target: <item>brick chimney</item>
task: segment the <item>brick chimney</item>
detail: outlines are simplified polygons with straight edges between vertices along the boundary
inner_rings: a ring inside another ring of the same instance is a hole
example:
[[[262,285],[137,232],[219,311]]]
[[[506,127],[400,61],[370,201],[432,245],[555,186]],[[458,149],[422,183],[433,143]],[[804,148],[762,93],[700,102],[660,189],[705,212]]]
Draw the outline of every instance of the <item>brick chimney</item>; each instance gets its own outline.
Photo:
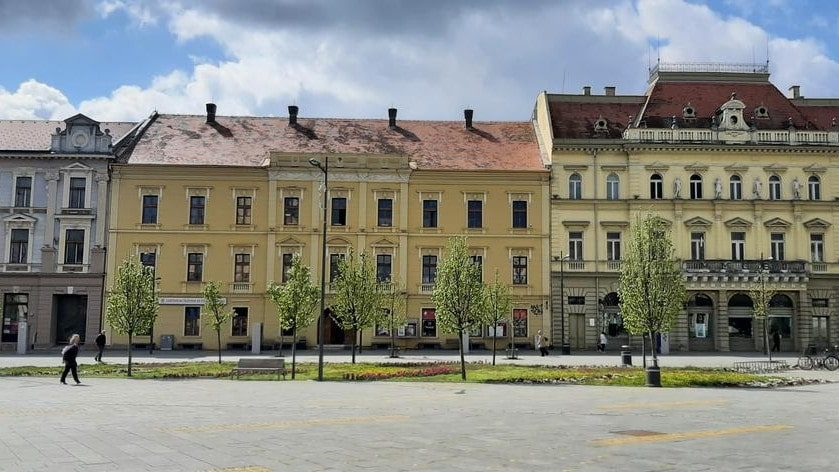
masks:
[[[289,105],[288,108],[288,112],[289,126],[295,126],[297,123],[297,119],[298,115],[299,107],[295,105]]]
[[[615,86],[605,86],[604,88],[604,92],[605,96],[615,96],[616,88]]]
[[[212,103],[207,103],[206,106],[206,122],[209,123],[214,123],[215,121],[217,107],[216,104]]]
[[[473,113],[474,113],[472,109],[464,109],[464,111],[465,127],[468,129],[472,129]]]
[[[396,123],[397,109],[395,108],[389,108],[388,111],[389,127],[390,129],[394,129],[397,127]]]

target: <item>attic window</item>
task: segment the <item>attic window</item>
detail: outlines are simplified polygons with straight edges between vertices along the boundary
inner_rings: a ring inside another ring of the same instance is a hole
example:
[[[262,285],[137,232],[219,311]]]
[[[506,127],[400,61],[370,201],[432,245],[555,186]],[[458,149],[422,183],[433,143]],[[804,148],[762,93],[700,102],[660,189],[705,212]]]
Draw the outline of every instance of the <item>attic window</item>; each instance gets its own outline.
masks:
[[[767,119],[769,118],[768,109],[764,106],[762,105],[756,108],[755,107],[754,114],[755,118],[763,119]]]
[[[683,109],[683,118],[689,119],[696,118],[696,112],[695,110],[689,102]]]
[[[606,131],[608,130],[607,125],[608,124],[606,120],[601,116],[595,121],[595,125],[594,127],[595,131]]]

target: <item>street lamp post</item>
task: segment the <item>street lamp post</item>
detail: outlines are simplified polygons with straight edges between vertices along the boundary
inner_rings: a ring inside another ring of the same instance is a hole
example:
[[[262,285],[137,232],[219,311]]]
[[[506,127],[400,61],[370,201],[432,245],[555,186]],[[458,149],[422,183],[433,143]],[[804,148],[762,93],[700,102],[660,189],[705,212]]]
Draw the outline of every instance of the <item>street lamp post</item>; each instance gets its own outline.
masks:
[[[772,362],[772,358],[771,349],[768,342],[768,330],[769,318],[768,307],[769,303],[766,299],[767,295],[766,288],[766,277],[770,270],[770,263],[772,260],[772,256],[765,260],[762,252],[761,255],[761,285],[760,298],[757,302],[761,304],[760,309],[763,316],[763,339],[764,349],[768,356],[770,363]]]
[[[322,171],[324,176],[323,203],[323,221],[321,261],[321,275],[320,312],[318,328],[318,381],[323,381],[324,351],[324,342],[325,294],[326,261],[327,251],[327,245],[326,241],[327,233],[327,211],[328,205],[327,201],[328,195],[328,156],[325,156],[323,164],[318,160],[313,158],[309,159],[310,165],[316,167]]]

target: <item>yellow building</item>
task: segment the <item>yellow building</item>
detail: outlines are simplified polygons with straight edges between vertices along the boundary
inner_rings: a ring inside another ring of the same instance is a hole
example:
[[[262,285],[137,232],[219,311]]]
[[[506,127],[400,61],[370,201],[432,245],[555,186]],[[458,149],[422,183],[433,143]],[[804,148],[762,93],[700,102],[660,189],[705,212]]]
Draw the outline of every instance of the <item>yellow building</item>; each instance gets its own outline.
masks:
[[[678,257],[682,259],[690,301],[673,331],[663,340],[664,350],[757,350],[762,348],[762,321],[754,319],[749,289],[762,278],[779,290],[771,303],[769,331],[780,335],[780,350],[799,350],[837,340],[839,325],[835,319],[839,248],[838,233],[831,227],[837,220],[838,181],[834,177],[839,159],[839,132],[836,127],[839,100],[804,99],[795,85],[787,98],[770,82],[767,66],[718,67],[661,64],[651,71],[649,88],[643,96],[616,95],[614,87],[606,87],[604,95],[592,95],[590,86],[580,95],[539,94],[533,116],[542,148],[552,161],[551,212],[552,285],[555,339],[564,331],[566,340],[576,349],[593,349],[601,331],[607,332],[612,350],[628,342],[620,316],[618,287],[621,253],[629,237],[628,227],[636,212],[653,211],[670,223]]]
[[[396,109],[389,110],[389,120],[297,119],[297,107],[289,107],[289,118],[219,117],[210,103],[207,116],[152,115],[139,132],[130,156],[114,166],[108,280],[109,288],[117,265],[126,257],[137,257],[154,267],[160,284],[160,313],[152,334],[158,345],[162,336],[174,336],[175,347],[216,347],[215,336],[201,321],[201,288],[206,281],[222,281],[228,305],[237,313],[222,333],[223,346],[248,346],[255,326],[261,326],[264,347],[278,343],[279,329],[274,308],[264,294],[270,281],[281,282],[294,254],[299,254],[319,280],[323,221],[323,173],[308,162],[313,158],[329,166],[327,241],[327,274],[350,249],[372,256],[380,278],[391,278],[405,286],[408,323],[398,333],[402,347],[433,346],[456,347],[456,341],[439,330],[430,298],[438,264],[449,236],[467,234],[474,256],[481,259],[485,280],[491,280],[495,270],[513,287],[515,327],[504,326],[499,335],[514,334],[517,344],[529,344],[537,330],[550,327],[548,246],[548,178],[531,123],[472,123],[469,110],[465,122],[396,121]],[[331,316],[326,316],[325,344],[350,344],[346,335]],[[361,334],[364,345],[388,344],[387,330],[376,327]],[[309,346],[318,342],[315,324],[301,336]],[[487,329],[472,338],[476,345],[491,340]]]

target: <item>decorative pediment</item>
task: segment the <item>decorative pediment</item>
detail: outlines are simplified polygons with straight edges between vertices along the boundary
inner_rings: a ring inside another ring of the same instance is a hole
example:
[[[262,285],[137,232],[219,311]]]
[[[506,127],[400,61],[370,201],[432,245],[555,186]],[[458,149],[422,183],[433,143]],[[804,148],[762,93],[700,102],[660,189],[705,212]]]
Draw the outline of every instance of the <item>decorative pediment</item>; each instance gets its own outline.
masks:
[[[71,164],[62,168],[62,170],[69,171],[81,171],[88,172],[93,170],[92,168],[83,164],[78,162],[75,162]]]
[[[629,226],[629,222],[627,221],[601,221],[600,223],[601,227],[608,228],[625,228]]]
[[[563,226],[567,227],[578,228],[585,228],[589,226],[590,225],[590,221],[584,220],[566,220],[562,221]]]
[[[725,226],[732,228],[748,228],[752,226],[752,222],[739,217],[735,217],[724,222]]]
[[[347,240],[343,238],[339,237],[334,237],[330,239],[329,239],[327,243],[328,245],[339,246],[349,246],[350,242]]]
[[[570,164],[566,165],[563,165],[563,169],[567,171],[584,171],[588,169],[588,166],[583,164]]]
[[[804,167],[804,172],[816,174],[824,173],[828,171],[827,170],[826,167],[818,165],[814,163],[808,166]]]
[[[701,217],[697,216],[684,221],[684,224],[689,227],[695,227],[706,228],[712,226],[712,221],[706,219]]]
[[[646,171],[654,171],[663,172],[668,170],[670,166],[666,164],[659,161],[656,161],[652,163],[645,166]]]
[[[601,170],[605,172],[614,172],[627,171],[628,167],[627,165],[615,165],[610,164],[606,165],[601,165]]]
[[[707,171],[709,167],[707,164],[703,164],[698,162],[694,162],[694,163],[684,167],[685,170],[689,172],[703,172]]]
[[[803,226],[809,229],[826,229],[832,225],[829,222],[820,218],[813,218],[803,223]]]
[[[64,120],[67,125],[97,125],[100,123],[92,119],[81,113],[77,114]]]
[[[764,222],[764,226],[771,229],[787,229],[791,227],[791,223],[781,218],[775,218],[770,219]]]
[[[787,171],[788,167],[781,164],[775,163],[772,164],[768,166],[763,167],[764,171],[768,173],[783,173]]]
[[[734,163],[723,168],[727,171],[730,172],[745,172],[748,170],[748,166],[742,164]]]
[[[302,246],[305,244],[292,236],[281,241],[276,244],[278,246]]]
[[[37,223],[37,219],[29,215],[21,213],[16,213],[10,215],[3,218],[3,221],[8,224],[24,224],[29,225]]]
[[[671,227],[672,225],[672,221],[662,217],[658,216],[657,216],[653,218],[656,223],[663,225],[667,227]]]
[[[371,244],[371,247],[391,247],[396,246],[396,243],[395,243],[391,241],[386,238],[383,238],[378,240]]]

